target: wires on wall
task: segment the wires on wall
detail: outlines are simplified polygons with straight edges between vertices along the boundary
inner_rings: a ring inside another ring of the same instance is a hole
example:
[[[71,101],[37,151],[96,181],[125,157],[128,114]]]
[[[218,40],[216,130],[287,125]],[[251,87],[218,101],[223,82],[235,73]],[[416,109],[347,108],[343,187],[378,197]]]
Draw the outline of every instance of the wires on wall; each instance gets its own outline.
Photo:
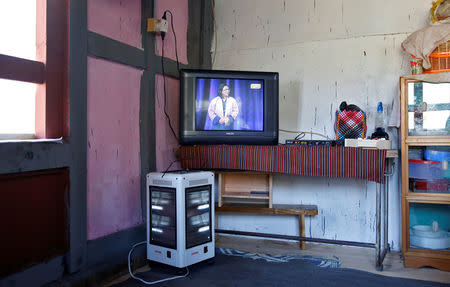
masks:
[[[215,1],[213,0],[211,0],[211,6],[213,22],[214,26],[213,25],[214,31],[214,49],[212,61],[212,67],[214,67],[216,55],[217,47],[217,32],[216,25],[215,8]]]
[[[164,101],[164,105],[163,110],[165,115],[168,120],[168,123],[171,130],[176,140],[178,141],[178,138],[176,132],[175,132],[169,115],[167,111],[167,100],[166,81],[165,77],[164,60],[164,43],[165,33],[161,33],[162,46],[161,51],[161,57],[162,73],[163,79]],[[177,41],[176,34],[174,28],[173,20],[174,18],[172,12],[169,10],[165,10],[163,14],[162,18],[166,20],[167,18],[167,13],[170,14],[171,18],[171,27],[174,37],[175,46],[175,50],[177,66],[177,70],[179,73],[180,69],[178,56],[177,47]]]

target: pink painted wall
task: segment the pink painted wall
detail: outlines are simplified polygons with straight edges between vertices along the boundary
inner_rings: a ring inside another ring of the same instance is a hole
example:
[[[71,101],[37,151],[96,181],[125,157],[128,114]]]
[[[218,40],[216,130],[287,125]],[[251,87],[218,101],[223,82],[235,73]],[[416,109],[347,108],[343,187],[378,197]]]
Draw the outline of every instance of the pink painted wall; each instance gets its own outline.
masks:
[[[142,48],[141,25],[141,0],[87,0],[88,20],[88,30],[98,33],[118,41],[120,41],[135,47]]]
[[[174,151],[179,145],[177,140],[174,136],[169,126],[168,120],[164,112],[164,92],[163,79],[162,75],[157,75],[155,80],[156,90],[155,108],[156,134],[156,167],[157,171],[165,171],[176,158]],[[179,80],[172,78],[166,76],[166,110],[170,118],[174,130],[178,138],[179,118]],[[169,170],[176,170],[181,168],[179,162],[174,162]]]
[[[140,152],[139,119],[140,85],[142,71],[131,67],[92,57],[88,57],[87,94],[87,128],[88,132],[87,167],[87,227],[88,241],[97,238],[137,225],[142,222],[141,214],[140,185]]]
[[[161,18],[165,10],[170,10],[174,17],[173,22],[177,40],[178,56],[180,63],[187,64],[187,38],[188,16],[188,0],[157,0],[155,6],[155,18]],[[171,26],[171,17],[169,13],[167,13],[167,19],[169,23],[169,28],[164,41],[164,56],[171,59],[176,60],[175,47],[175,41]],[[161,48],[162,46],[161,37],[157,36],[156,39],[156,54],[161,56]]]
[[[87,229],[88,241],[137,225],[141,223],[140,174],[139,113],[141,70],[88,56],[87,119],[88,132],[87,171]],[[141,21],[141,0],[88,0],[88,26],[89,30],[138,48],[142,48]],[[162,78],[159,74],[156,78],[155,101],[156,123],[156,165],[158,171],[164,171],[175,158],[173,150],[178,144],[169,127],[164,111],[164,92]],[[155,16],[161,17],[164,10],[169,9],[174,15],[174,24],[177,38],[179,61],[187,64],[187,50],[188,0],[157,1]],[[178,134],[179,80],[166,77],[167,109],[172,121],[174,130]],[[166,36],[164,56],[176,60],[173,33],[170,29]],[[179,162],[172,165],[171,170],[180,169]],[[160,37],[157,38],[157,47],[161,47]],[[160,48],[156,54],[162,55]]]

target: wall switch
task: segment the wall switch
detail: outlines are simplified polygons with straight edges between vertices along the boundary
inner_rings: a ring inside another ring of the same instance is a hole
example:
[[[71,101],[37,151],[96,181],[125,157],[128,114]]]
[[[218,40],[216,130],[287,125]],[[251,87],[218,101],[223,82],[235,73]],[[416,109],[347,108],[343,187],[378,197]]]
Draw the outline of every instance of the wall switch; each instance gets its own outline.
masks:
[[[148,18],[147,21],[147,32],[159,33],[164,32],[162,33],[167,33],[168,29],[168,24],[167,20],[155,18]]]

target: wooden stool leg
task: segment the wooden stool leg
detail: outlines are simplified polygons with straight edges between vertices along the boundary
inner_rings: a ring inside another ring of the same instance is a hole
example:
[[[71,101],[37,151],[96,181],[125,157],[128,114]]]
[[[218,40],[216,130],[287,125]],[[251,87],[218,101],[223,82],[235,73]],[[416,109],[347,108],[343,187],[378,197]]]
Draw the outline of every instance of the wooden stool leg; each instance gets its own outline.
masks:
[[[214,229],[218,229],[218,215],[215,211],[214,214],[214,220],[213,227]],[[215,234],[214,242],[216,243],[217,241],[217,237]]]
[[[304,214],[300,214],[299,216],[298,214],[299,228],[299,236],[304,237],[305,237],[305,216]],[[306,245],[305,241],[301,241],[300,239],[299,243],[301,251],[306,249]]]
[[[224,175],[221,173],[219,173],[218,178],[218,206],[221,207],[222,205],[222,195],[224,186],[223,185]]]

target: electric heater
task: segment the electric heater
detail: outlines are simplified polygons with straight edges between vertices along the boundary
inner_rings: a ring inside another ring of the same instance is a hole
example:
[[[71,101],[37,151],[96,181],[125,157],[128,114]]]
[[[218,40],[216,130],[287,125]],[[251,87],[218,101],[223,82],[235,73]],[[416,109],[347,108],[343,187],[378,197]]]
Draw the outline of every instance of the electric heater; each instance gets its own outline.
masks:
[[[214,257],[214,227],[212,223],[214,216],[214,176],[213,172],[191,171],[177,171],[164,173],[148,173],[147,178],[147,259],[180,268]]]

